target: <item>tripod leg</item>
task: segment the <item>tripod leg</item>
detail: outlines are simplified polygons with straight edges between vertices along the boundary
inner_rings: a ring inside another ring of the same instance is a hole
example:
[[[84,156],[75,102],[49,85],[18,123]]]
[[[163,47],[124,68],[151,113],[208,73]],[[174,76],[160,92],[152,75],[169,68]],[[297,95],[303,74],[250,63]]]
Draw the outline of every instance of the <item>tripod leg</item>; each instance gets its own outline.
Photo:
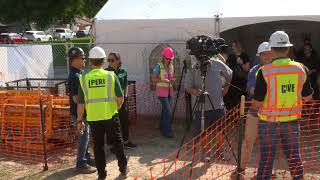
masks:
[[[196,112],[200,112],[200,110],[204,109],[204,103],[202,102],[200,102],[200,98],[198,95],[193,109],[193,114],[192,118],[194,117]],[[196,146],[195,146],[191,149],[193,150],[192,154],[192,159],[190,165],[191,170],[190,168],[189,178],[187,179],[192,179],[193,169],[194,161],[196,153]],[[200,154],[201,152],[200,156],[201,160],[203,157],[202,152],[203,150],[202,143],[200,143]],[[200,119],[196,119],[195,117],[196,121],[202,120]],[[200,138],[200,142],[201,142],[202,138],[201,136]],[[198,123],[197,121],[196,123]]]
[[[176,97],[174,105],[171,116],[170,123],[172,124],[175,117],[175,114],[176,108],[180,94],[182,85],[182,81],[184,74],[184,73],[186,70],[186,65],[184,64],[182,71],[181,76],[179,80],[179,84],[178,85]]]

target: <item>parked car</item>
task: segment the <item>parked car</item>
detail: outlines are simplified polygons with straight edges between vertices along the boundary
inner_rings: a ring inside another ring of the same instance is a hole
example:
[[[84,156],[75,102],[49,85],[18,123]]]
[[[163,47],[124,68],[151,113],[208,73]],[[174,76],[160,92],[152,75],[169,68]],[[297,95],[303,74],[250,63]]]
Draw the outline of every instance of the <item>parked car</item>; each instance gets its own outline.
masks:
[[[48,34],[43,31],[26,31],[25,36],[28,40],[29,41],[52,41],[53,39],[52,35]]]
[[[76,37],[76,32],[75,34],[72,30],[64,28],[59,28],[55,30],[54,34],[54,38],[57,39],[70,39]]]
[[[0,36],[0,43],[10,44],[13,43],[23,43],[27,41],[27,38],[26,38],[19,34],[15,33],[1,33]]]
[[[77,30],[76,37],[84,37],[89,35],[89,30],[79,30],[78,32]]]

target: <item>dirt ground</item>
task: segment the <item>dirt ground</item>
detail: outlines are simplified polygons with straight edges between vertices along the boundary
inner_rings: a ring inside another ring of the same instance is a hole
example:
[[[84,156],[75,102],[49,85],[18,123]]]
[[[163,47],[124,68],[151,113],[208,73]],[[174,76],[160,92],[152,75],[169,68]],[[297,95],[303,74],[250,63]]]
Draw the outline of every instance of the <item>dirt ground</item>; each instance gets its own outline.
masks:
[[[159,163],[163,158],[173,152],[179,147],[184,130],[183,124],[175,124],[175,132],[176,138],[172,139],[165,139],[159,135],[159,129],[157,129],[158,121],[154,120],[144,120],[143,123],[138,122],[138,125],[133,127],[131,138],[133,142],[139,145],[137,149],[131,150],[126,150],[126,155],[128,156],[129,176],[127,179],[132,179],[138,176],[142,179],[149,179],[148,167],[155,166],[154,172],[161,172],[163,169],[163,164]],[[74,180],[80,180],[84,179],[88,180],[93,179],[97,179],[97,173],[86,175],[77,174],[74,168],[76,153],[74,148],[71,153],[59,155],[59,161],[49,161],[49,171],[43,171],[42,164],[24,164],[0,159],[0,180],[15,179],[20,180],[24,179],[29,180],[45,179],[52,180],[61,180],[65,179]],[[235,161],[232,160],[228,162],[216,162],[212,164],[199,163],[193,167],[193,175],[191,179],[212,179],[212,177],[220,177],[217,179],[230,179],[230,172],[235,169]],[[173,172],[172,169],[168,171],[167,179],[187,179],[188,175],[183,172],[189,173],[190,169],[185,165],[190,163],[190,159],[185,161],[179,161],[175,164],[176,172]],[[116,159],[113,154],[107,153],[107,179],[118,179],[119,173]],[[255,164],[255,166],[249,167],[246,171],[246,175],[245,179],[250,179],[255,173],[256,169],[256,156],[252,160],[251,164]],[[282,170],[277,171],[278,175],[276,179],[291,179],[289,173]],[[320,175],[315,175],[307,174],[305,179],[320,179]],[[233,158],[230,148],[226,156]],[[191,140],[191,132],[188,133],[187,140]],[[284,163],[281,167],[287,167]],[[169,165],[172,161],[170,159]]]
[[[129,168],[129,180],[147,170],[147,168],[160,161],[164,157],[178,148],[181,140],[181,137],[184,131],[183,127],[180,125],[175,125],[175,132],[176,138],[172,139],[168,139],[161,137],[157,128],[158,122],[155,120],[151,120],[140,123],[131,130],[133,132],[131,136],[131,141],[139,145],[137,149],[131,150],[126,150],[126,154],[129,160],[128,162]],[[43,164],[24,164],[12,161],[0,160],[0,179],[31,179],[46,179],[53,180],[68,179],[72,180],[87,179],[96,179],[98,174],[83,175],[77,174],[74,168],[75,164],[76,151],[74,149],[72,153],[59,157],[59,162],[54,162],[48,161],[49,171],[43,171]],[[106,169],[108,174],[107,179],[115,179],[118,177],[119,173],[116,159],[114,155],[108,152],[107,155],[107,165]]]

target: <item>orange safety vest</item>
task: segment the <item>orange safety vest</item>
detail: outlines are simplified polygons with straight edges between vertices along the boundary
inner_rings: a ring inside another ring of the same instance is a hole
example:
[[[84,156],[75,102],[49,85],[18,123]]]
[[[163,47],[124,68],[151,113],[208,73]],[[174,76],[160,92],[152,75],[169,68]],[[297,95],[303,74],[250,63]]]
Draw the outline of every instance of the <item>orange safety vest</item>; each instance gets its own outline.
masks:
[[[269,121],[274,122],[286,122],[296,120],[301,117],[302,103],[302,97],[301,93],[305,82],[307,78],[306,72],[301,64],[297,62],[295,62],[288,58],[283,59],[278,59],[272,62],[271,64],[265,65],[261,68],[264,79],[265,78],[267,85],[267,93],[262,106],[259,110],[258,115],[261,120]]]

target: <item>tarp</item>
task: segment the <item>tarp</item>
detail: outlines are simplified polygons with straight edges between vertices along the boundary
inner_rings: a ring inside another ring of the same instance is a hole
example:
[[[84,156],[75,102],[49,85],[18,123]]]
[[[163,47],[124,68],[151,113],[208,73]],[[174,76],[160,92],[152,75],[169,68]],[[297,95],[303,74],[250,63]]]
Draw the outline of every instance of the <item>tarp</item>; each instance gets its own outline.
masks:
[[[26,78],[54,78],[52,49],[51,45],[11,45],[13,46],[0,47],[0,73],[2,76],[0,80],[0,86],[5,82]]]

